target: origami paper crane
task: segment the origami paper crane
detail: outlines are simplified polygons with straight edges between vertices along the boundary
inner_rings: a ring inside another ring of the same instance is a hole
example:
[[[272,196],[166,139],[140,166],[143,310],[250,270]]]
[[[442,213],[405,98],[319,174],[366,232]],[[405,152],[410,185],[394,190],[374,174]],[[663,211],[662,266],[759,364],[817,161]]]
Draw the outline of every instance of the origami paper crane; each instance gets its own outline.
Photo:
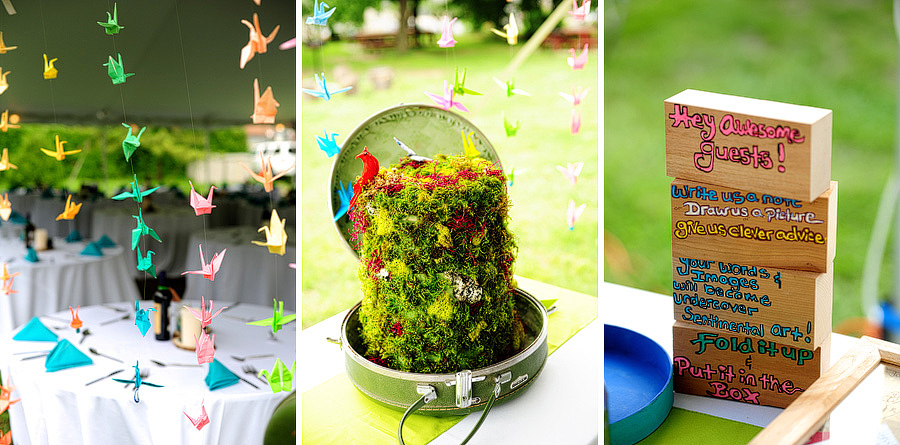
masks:
[[[531,94],[523,90],[516,88],[515,85],[514,80],[510,80],[505,82],[495,77],[493,79],[498,86],[506,91],[507,97],[511,97],[514,95],[518,95],[531,96]]]
[[[210,187],[207,198],[205,198],[196,192],[191,181],[189,180],[190,188],[191,186],[190,197],[190,204],[195,212],[195,216],[199,216],[205,214],[211,214],[212,209],[216,207],[212,202],[214,196],[213,191],[218,188],[214,186]]]
[[[277,393],[281,391],[290,392],[292,385],[292,378],[295,370],[296,358],[294,361],[290,370],[288,370],[285,364],[277,357],[275,365],[271,372],[265,369],[261,370],[258,375],[260,377],[265,377],[269,383],[273,393]]]
[[[67,200],[65,206],[64,211],[56,217],[56,222],[62,219],[69,220],[73,220],[80,210],[83,203],[77,204],[71,202],[71,195],[67,195]]]
[[[474,139],[470,139],[474,136],[474,131],[469,133],[468,137],[463,129],[461,133],[463,140],[464,156],[472,158],[479,156],[479,153],[475,147]]]
[[[0,196],[0,218],[4,221],[8,221],[12,211],[11,207],[11,203],[8,198],[8,194],[3,194],[5,195]]]
[[[7,71],[4,73],[1,68],[0,71],[0,94],[1,94],[7,90],[9,86],[7,78],[7,75],[11,73],[11,71]]]
[[[573,5],[573,9],[569,13],[574,19],[584,21],[586,17],[591,11],[591,0],[582,0],[582,5],[578,7],[577,0],[572,0]]]
[[[201,322],[201,327],[205,328],[207,326],[211,323],[212,319],[217,316],[227,307],[223,307],[213,314],[212,311],[213,305],[213,301],[209,299],[209,309],[206,309],[205,298],[201,296],[201,307],[199,311],[195,309],[185,306],[184,307],[188,309],[191,314]]]
[[[332,16],[336,9],[336,7],[332,8],[326,12],[325,8],[330,7],[325,2],[321,2],[321,3],[317,0],[315,0],[313,11],[313,15],[306,19],[306,24],[312,25],[325,26],[327,25],[327,20]]]
[[[215,253],[209,263],[206,263],[202,250],[202,245],[199,245],[200,258],[201,264],[201,270],[193,271],[185,271],[180,275],[191,274],[198,274],[214,282],[215,274],[219,271],[227,249],[223,249],[221,252]]]
[[[275,100],[272,88],[269,85],[260,97],[258,79],[254,78],[254,112],[251,116],[253,124],[270,124],[275,123],[275,117],[277,113],[277,108],[281,105]]]
[[[126,161],[130,161],[130,158],[136,150],[141,145],[140,138],[147,127],[142,127],[138,134],[136,136],[132,134],[133,129],[131,126],[125,123],[121,123],[124,127],[128,128],[128,133],[122,143],[123,150],[125,157]]]
[[[156,253],[148,249],[146,256],[142,256],[140,247],[137,247],[137,269],[148,273],[156,279],[156,266],[152,262],[152,255]]]
[[[19,291],[14,290],[12,287],[14,279],[10,278],[8,281],[4,281],[0,282],[0,293],[8,296],[16,293]]]
[[[567,62],[569,66],[573,68],[573,70],[581,70],[588,61],[588,52],[589,44],[586,43],[583,48],[580,54],[576,56],[574,47],[568,50],[572,56],[567,57]]]
[[[352,183],[348,183],[345,189],[342,181],[340,181],[340,189],[338,190],[338,194],[340,201],[340,205],[333,219],[335,221],[336,221],[349,211],[349,204],[352,199],[354,194],[352,188]]]
[[[20,274],[20,272],[16,272],[12,274],[9,274],[7,268],[7,264],[3,263],[2,267],[3,273],[0,277],[0,281],[5,282],[11,280]]]
[[[0,32],[0,54],[4,54],[8,51],[12,50],[17,49],[17,46],[6,46],[5,41],[4,43],[2,32]]]
[[[149,317],[149,311],[156,311],[156,308],[140,309],[138,300],[136,298],[135,305],[135,324],[138,328],[142,335],[145,336],[151,325]]]
[[[328,157],[331,157],[339,152],[341,148],[337,145],[335,137],[340,134],[335,133],[331,133],[330,139],[327,129],[324,131],[325,137],[316,136],[316,140],[319,148],[325,152]]]
[[[296,48],[296,37],[286,41],[279,45],[279,49],[282,50],[286,50],[294,48]]]
[[[9,111],[5,110],[0,116],[0,131],[6,132],[10,129],[20,128],[20,125],[16,125],[19,121],[20,117],[16,114],[9,115]]]
[[[268,36],[264,36],[260,28],[258,15],[255,12],[252,17],[253,24],[246,20],[240,20],[244,24],[249,28],[249,39],[247,45],[241,49],[240,67],[242,70],[249,61],[253,58],[255,54],[262,54],[267,52],[267,44],[271,42],[275,37],[281,25],[276,26]]]
[[[0,445],[12,445],[12,443],[11,430],[1,435],[0,438]]]
[[[121,54],[118,54],[118,63],[110,55],[107,62],[102,65],[108,67],[108,75],[114,85],[117,85],[126,82],[127,77],[133,76],[136,73],[126,73],[123,64]]]
[[[568,204],[567,215],[567,223],[570,230],[574,230],[574,225],[577,219],[580,218],[586,207],[586,204],[582,204],[576,208],[574,201],[570,199]]]
[[[481,93],[465,88],[465,80],[466,76],[467,68],[465,69],[461,81],[459,77],[458,66],[456,69],[456,75],[453,90],[456,94],[461,95],[467,94],[476,95],[481,95]]]
[[[12,405],[20,401],[22,399],[11,400],[11,392],[15,390],[15,386],[11,385],[11,378],[9,383],[4,386],[0,386],[0,414],[6,411]]]
[[[506,39],[509,45],[516,45],[518,36],[518,30],[514,14],[510,13],[509,21],[508,24],[503,26],[505,32],[492,28],[491,31],[497,35]]]
[[[136,174],[135,173],[133,182],[131,184],[132,192],[123,192],[112,197],[112,199],[117,200],[123,200],[127,198],[131,198],[138,203],[142,203],[144,197],[156,191],[159,187],[152,188],[141,192],[137,180]]]
[[[139,390],[141,386],[145,385],[153,387],[163,387],[163,385],[155,384],[143,381],[140,372],[139,362],[137,360],[134,366],[135,371],[135,375],[133,379],[127,380],[123,379],[113,378],[113,380],[122,383],[129,383],[134,385],[134,395],[133,399],[136,403],[140,403],[139,394]]]
[[[96,22],[104,28],[107,35],[111,35],[118,34],[121,29],[124,29],[124,26],[119,26],[117,19],[117,6],[114,2],[114,10],[112,14],[107,11],[108,18],[107,22]]]
[[[502,112],[503,121],[504,125],[505,132],[507,137],[514,137],[519,129],[521,125],[519,121],[516,121],[515,125],[510,124],[506,118],[505,113],[506,112]]]
[[[80,149],[76,150],[64,151],[63,145],[68,141],[60,141],[59,137],[57,134],[55,137],[55,152],[44,148],[40,148],[41,151],[48,156],[55,158],[58,162],[64,160],[67,155],[77,154],[83,150]]]
[[[557,165],[556,168],[558,170],[569,180],[572,185],[576,185],[578,176],[579,176],[583,168],[584,162],[577,162],[575,163],[567,163],[567,167],[564,167]]]
[[[280,219],[275,209],[273,209],[270,219],[270,225],[261,227],[257,232],[264,232],[266,237],[266,242],[252,241],[252,243],[260,246],[264,246],[268,247],[269,252],[280,255],[284,255],[286,248],[287,240],[288,236],[285,230],[286,219],[284,220]]]
[[[370,154],[367,149],[367,146],[364,146],[364,150],[356,157],[362,160],[363,164],[363,173],[353,186],[353,194],[348,210],[352,210],[355,205],[355,201],[362,191],[362,188],[378,173],[379,165],[377,158]]]
[[[209,363],[213,361],[215,352],[214,345],[214,340],[215,334],[209,335],[203,330],[201,330],[201,335],[194,337],[196,346],[195,350],[197,358],[199,364]]]
[[[132,250],[136,249],[138,245],[138,242],[141,236],[150,236],[160,242],[162,241],[154,230],[145,224],[142,215],[142,211],[139,207],[139,215],[132,215],[132,217],[136,219],[136,228],[132,230]]]
[[[207,412],[204,405],[201,401],[201,413],[198,417],[194,418],[189,415],[183,411],[185,415],[199,432],[202,428],[210,423]]]
[[[3,148],[2,153],[0,156],[0,171],[7,171],[13,169],[19,169],[16,165],[11,164],[9,160],[8,153],[8,148]]]
[[[581,124],[581,115],[579,111],[575,109],[572,109],[571,116],[571,121],[570,128],[571,134],[575,134],[579,133]]]
[[[273,306],[274,312],[273,317],[261,320],[246,323],[249,325],[260,326],[271,326],[273,335],[286,324],[295,320],[297,314],[293,314],[286,316],[283,315],[283,308],[284,302],[273,299],[274,307]]]
[[[44,79],[54,79],[57,77],[58,71],[53,65],[54,62],[58,60],[58,58],[53,58],[48,61],[46,54],[43,54],[44,62],[44,66],[43,75]]]
[[[242,167],[249,172],[253,179],[263,184],[265,192],[271,192],[274,187],[273,185],[274,181],[282,177],[296,165],[295,163],[285,170],[277,175],[273,175],[271,160],[266,161],[262,153],[260,153],[261,165],[261,171],[257,174],[253,172],[246,165],[241,162],[239,162]]]
[[[76,329],[76,333],[80,333],[80,329],[83,324],[83,322],[79,319],[78,314],[78,309],[80,308],[80,304],[74,309],[70,305],[70,312],[72,316],[72,320],[70,324],[72,328]]]
[[[457,42],[453,36],[452,27],[455,22],[459,18],[455,17],[449,21],[447,16],[442,17],[442,31],[440,39],[437,42],[438,46],[442,48],[454,47]]]
[[[349,90],[353,88],[352,86],[346,87],[332,92],[328,90],[327,83],[324,72],[319,77],[319,73],[314,75],[316,84],[318,89],[317,90],[313,90],[302,88],[301,89],[304,93],[321,98],[326,101],[330,100],[332,96]]]
[[[570,94],[561,92],[557,93],[567,101],[572,104],[573,107],[579,105],[586,95],[591,88],[583,89],[579,86],[577,88],[573,86],[572,89],[572,94]]]
[[[455,107],[464,112],[470,112],[461,103],[454,101],[454,95],[455,93],[453,87],[449,85],[445,79],[444,84],[444,95],[440,96],[430,92],[425,92],[425,94],[431,98],[439,107],[448,111]]]

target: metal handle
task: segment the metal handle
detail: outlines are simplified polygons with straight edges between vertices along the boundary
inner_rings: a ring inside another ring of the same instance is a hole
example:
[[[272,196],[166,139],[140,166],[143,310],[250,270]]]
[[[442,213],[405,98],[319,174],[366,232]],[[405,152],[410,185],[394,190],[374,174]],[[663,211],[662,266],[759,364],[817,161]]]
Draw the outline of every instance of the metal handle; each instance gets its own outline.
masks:
[[[401,418],[398,430],[398,439],[399,445],[405,445],[403,438],[403,426],[407,417],[414,412],[437,397],[434,388],[429,385],[418,385],[417,392],[422,395],[419,399],[406,410]],[[470,432],[461,443],[461,445],[466,445],[478,430],[485,420],[497,397],[499,396],[501,383],[498,381],[495,386],[480,417]]]

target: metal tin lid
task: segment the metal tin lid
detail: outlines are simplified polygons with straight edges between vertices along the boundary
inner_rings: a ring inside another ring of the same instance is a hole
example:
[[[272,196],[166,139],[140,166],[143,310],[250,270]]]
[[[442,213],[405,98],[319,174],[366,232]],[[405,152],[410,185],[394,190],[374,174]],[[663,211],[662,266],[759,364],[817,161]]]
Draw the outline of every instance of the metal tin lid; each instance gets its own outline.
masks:
[[[340,206],[339,191],[343,182],[344,187],[355,182],[362,172],[362,162],[355,158],[366,148],[378,161],[380,166],[386,168],[399,162],[407,154],[394,142],[395,137],[419,155],[431,158],[438,154],[453,155],[463,154],[463,132],[467,135],[483,158],[502,168],[499,157],[491,144],[480,130],[462,116],[435,106],[422,104],[402,104],[381,111],[371,116],[356,127],[343,143],[340,152],[336,155],[329,180],[330,204],[330,214],[334,215]],[[348,216],[344,215],[333,223],[351,252],[358,256],[350,241],[350,230],[352,226]]]

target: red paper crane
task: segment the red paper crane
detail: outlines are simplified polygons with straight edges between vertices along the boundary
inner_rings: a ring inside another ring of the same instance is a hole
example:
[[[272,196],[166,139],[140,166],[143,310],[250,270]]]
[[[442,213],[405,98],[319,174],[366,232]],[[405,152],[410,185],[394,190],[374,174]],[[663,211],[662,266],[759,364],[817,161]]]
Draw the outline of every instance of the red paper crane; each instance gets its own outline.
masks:
[[[357,198],[361,193],[363,187],[378,173],[379,167],[378,160],[367,151],[367,146],[364,146],[364,151],[357,156],[363,163],[363,172],[360,178],[356,182],[353,187],[353,197],[350,202],[348,210],[354,207]]]

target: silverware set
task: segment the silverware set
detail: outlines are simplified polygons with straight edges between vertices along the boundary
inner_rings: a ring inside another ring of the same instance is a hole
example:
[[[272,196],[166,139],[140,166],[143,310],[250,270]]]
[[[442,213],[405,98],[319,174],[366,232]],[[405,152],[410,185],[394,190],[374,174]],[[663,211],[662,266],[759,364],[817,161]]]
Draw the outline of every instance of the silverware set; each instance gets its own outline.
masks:
[[[268,381],[258,375],[259,371],[252,365],[246,364],[248,365],[242,365],[242,369],[245,374],[251,374],[257,377],[262,383],[267,384],[268,384]]]

